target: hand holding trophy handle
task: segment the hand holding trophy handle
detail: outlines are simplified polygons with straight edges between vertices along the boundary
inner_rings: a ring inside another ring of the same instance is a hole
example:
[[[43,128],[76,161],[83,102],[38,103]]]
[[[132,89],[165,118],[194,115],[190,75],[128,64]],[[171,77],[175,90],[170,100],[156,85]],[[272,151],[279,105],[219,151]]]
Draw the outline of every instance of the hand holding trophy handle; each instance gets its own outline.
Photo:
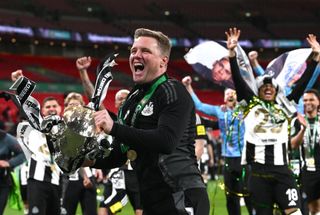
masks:
[[[49,115],[49,116],[44,118],[41,124],[41,132],[46,134],[50,132],[53,135],[58,135],[61,136],[65,129],[64,127],[60,127],[59,125],[64,124],[64,122],[60,116],[56,115]],[[54,127],[57,126],[59,127]]]

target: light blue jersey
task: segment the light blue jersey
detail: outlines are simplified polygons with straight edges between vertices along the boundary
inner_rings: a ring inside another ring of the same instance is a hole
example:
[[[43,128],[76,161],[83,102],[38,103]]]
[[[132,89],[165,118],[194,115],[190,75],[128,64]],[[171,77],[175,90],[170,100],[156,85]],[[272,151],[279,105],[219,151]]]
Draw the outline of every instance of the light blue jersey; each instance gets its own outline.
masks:
[[[237,118],[233,118],[233,110],[229,109],[222,111],[220,106],[213,105],[202,103],[196,95],[193,92],[191,95],[193,100],[195,104],[196,110],[208,115],[217,117],[222,138],[223,142],[222,149],[222,156],[227,157],[241,157],[241,153],[243,146],[243,138],[245,129],[244,128],[244,123],[236,117]]]

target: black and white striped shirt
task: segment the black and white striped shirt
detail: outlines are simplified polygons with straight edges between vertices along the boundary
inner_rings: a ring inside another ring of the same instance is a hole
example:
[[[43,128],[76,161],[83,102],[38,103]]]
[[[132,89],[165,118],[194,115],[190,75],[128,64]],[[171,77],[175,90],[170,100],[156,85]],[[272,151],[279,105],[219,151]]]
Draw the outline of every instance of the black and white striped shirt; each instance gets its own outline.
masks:
[[[35,179],[33,180],[48,182],[55,185],[59,185],[60,175],[60,170],[58,166],[55,162],[48,148],[46,136],[42,133],[34,129],[30,128],[31,126],[27,122],[23,122],[18,125],[17,131],[17,135],[19,142],[23,143],[27,150],[26,156],[30,156],[28,160],[29,160],[29,168],[28,179]]]
[[[289,138],[288,137],[288,122],[287,118],[283,117],[277,122],[273,121],[275,120],[272,115],[266,108],[261,105],[255,105],[250,111],[245,118],[245,127],[246,131],[244,136],[245,142],[242,155],[242,164],[254,163],[254,162],[262,164],[273,165],[288,165],[288,155],[287,151]]]

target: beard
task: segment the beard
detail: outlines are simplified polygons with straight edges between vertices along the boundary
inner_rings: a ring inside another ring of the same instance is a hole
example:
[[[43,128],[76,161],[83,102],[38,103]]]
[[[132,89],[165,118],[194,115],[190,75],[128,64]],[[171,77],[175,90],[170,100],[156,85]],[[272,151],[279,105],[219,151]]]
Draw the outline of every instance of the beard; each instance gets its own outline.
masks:
[[[310,113],[311,112],[316,111],[318,108],[316,106],[312,105],[305,105],[304,108],[305,111]]]

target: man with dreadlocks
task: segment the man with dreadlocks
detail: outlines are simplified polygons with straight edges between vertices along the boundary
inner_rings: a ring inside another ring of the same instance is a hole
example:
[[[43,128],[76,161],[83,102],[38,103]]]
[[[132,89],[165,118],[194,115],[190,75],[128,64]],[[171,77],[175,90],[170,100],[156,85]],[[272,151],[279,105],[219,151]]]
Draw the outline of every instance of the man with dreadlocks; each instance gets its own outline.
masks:
[[[300,206],[300,199],[295,181],[291,171],[288,166],[288,146],[290,141],[288,133],[292,116],[292,109],[286,107],[291,100],[297,102],[302,94],[319,60],[320,46],[313,34],[308,35],[307,40],[311,47],[314,53],[313,60],[301,78],[297,83],[291,94],[286,97],[280,97],[282,92],[275,80],[272,76],[268,75],[260,76],[256,79],[258,91],[256,96],[254,93],[242,78],[237,64],[235,48],[237,45],[240,34],[240,30],[236,28],[231,28],[226,32],[232,75],[239,101],[244,101],[248,104],[244,106],[244,120],[245,124],[244,147],[242,155],[242,164],[247,164],[251,169],[251,173],[249,181],[249,189],[255,209],[258,215],[272,214],[273,204],[277,203],[282,211],[286,214],[301,215]]]

